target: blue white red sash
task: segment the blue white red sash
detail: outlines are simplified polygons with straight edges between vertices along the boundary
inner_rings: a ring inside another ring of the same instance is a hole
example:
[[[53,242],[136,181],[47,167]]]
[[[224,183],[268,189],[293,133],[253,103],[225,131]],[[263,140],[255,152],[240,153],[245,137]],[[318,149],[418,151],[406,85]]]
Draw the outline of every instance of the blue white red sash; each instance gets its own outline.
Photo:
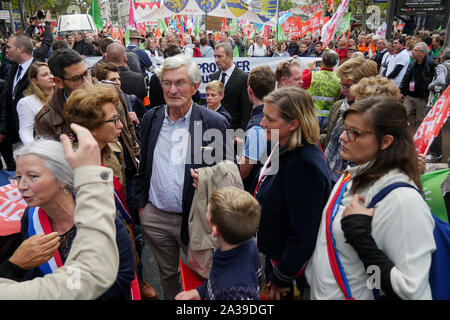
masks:
[[[117,177],[113,176],[114,193],[114,197],[116,206],[116,210],[118,210],[121,214],[122,218],[130,225],[132,225],[132,218],[129,212],[129,210],[126,204],[126,200],[123,186],[122,184]]]
[[[343,267],[339,258],[336,246],[335,240],[332,233],[333,221],[339,209],[342,199],[344,193],[346,189],[347,185],[351,178],[349,173],[346,173],[332,199],[326,211],[326,239],[328,255],[330,264],[332,271],[337,283],[344,295],[347,300],[355,300],[352,296],[349,284],[344,271]]]
[[[133,238],[134,238],[134,235],[132,227],[132,218],[129,212],[129,210],[126,204],[125,192],[122,184],[116,176],[113,176],[114,196],[116,208],[120,213],[122,217],[130,227]],[[135,276],[130,285],[131,289],[130,292],[130,296],[131,300],[141,300],[139,284],[137,276],[135,272]]]
[[[53,232],[47,215],[44,210],[38,207],[30,207],[28,210],[28,231],[29,237],[39,234],[49,234]],[[47,274],[52,273],[62,266],[63,264],[58,250],[56,250],[54,255],[51,259],[40,266],[39,267],[41,271],[44,275]]]

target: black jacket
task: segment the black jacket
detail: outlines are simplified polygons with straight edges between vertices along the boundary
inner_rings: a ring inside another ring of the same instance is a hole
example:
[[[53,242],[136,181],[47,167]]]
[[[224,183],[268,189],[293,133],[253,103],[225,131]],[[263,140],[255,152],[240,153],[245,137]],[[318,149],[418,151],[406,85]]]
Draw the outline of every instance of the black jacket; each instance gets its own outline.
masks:
[[[285,147],[280,149],[277,174],[265,176],[257,191],[256,198],[261,206],[261,219],[257,235],[260,252],[264,253],[267,259],[272,259],[278,262],[273,273],[268,274],[267,279],[279,287],[288,287],[291,283],[286,279],[294,279],[299,271],[305,264],[313,253],[322,216],[322,211],[326,204],[332,188],[329,172],[323,153],[317,145],[312,145],[304,141],[303,146],[290,151]]]
[[[252,104],[249,99],[247,89],[247,82],[248,74],[243,71],[236,66],[227,82],[225,86],[224,98],[221,102],[222,106],[229,112],[232,118],[231,128],[234,129],[240,128],[245,129],[250,118],[252,110]],[[222,70],[220,70],[210,75],[210,80],[218,80]]]
[[[13,91],[13,85],[15,76],[18,69],[18,63],[13,63],[4,88],[1,93],[0,100],[0,133],[7,134],[6,138],[8,142],[13,143],[19,142],[19,137],[18,133],[19,127],[19,121],[16,107],[19,100],[24,96],[24,92],[27,88],[29,84],[28,77],[29,67],[28,69],[16,86],[15,95]],[[36,61],[33,58],[33,63]]]
[[[83,39],[79,42],[75,42],[73,46],[73,49],[79,53],[80,55],[89,56],[97,56],[97,54],[92,44],[87,41],[84,39]]]
[[[51,28],[51,23],[46,21],[45,26],[45,31],[43,35],[43,39],[40,47],[33,50],[33,58],[38,61],[43,62],[45,62],[45,58],[46,59],[51,48],[53,43],[53,38]]]
[[[121,81],[121,88],[125,93],[129,94],[133,94],[137,96],[141,101],[147,96],[147,89],[145,83],[144,76],[140,73],[134,72],[130,70],[127,65],[122,67],[118,67],[120,77]]]
[[[418,65],[416,61],[410,64],[404,76],[400,86],[401,93],[405,96],[409,96],[419,98],[427,98],[429,94],[428,87],[436,73],[435,69],[437,65],[437,61],[425,59],[422,67]],[[409,91],[409,87],[410,83],[414,78],[415,84],[415,88],[414,92]]]

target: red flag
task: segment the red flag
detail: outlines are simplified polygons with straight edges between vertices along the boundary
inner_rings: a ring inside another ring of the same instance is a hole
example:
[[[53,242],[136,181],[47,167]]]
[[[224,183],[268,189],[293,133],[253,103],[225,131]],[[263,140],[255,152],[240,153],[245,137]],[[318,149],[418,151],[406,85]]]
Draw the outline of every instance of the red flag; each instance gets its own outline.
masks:
[[[2,209],[2,213],[0,216],[0,236],[7,236],[16,233],[20,232],[20,225],[21,218],[27,206],[25,201],[23,199],[21,193],[18,191],[16,183],[5,185],[0,187],[0,205]]]
[[[199,277],[186,265],[182,262],[181,257],[179,260],[181,277],[182,283],[183,291],[186,291],[194,289],[199,286],[203,285],[203,280]]]
[[[328,0],[329,8],[328,12],[332,12],[334,8],[334,0]]]
[[[316,13],[306,22],[308,24],[308,28],[309,32],[313,33],[314,31],[320,27],[320,24],[322,12],[320,11]]]
[[[450,85],[440,97],[428,113],[419,127],[415,134],[414,138],[416,150],[419,153],[423,154],[427,154],[430,147],[434,139],[439,133],[442,127],[450,115]]]
[[[219,32],[216,32],[214,40],[217,42],[219,42],[221,38],[220,39],[220,35]]]
[[[222,19],[222,24],[221,31],[227,31],[226,19],[224,16]]]

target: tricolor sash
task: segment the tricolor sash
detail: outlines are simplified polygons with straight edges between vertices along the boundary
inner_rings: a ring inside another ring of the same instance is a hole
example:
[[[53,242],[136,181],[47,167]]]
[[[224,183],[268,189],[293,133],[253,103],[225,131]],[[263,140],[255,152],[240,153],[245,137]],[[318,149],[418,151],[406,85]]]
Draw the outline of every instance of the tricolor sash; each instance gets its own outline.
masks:
[[[346,173],[340,184],[329,205],[326,211],[326,239],[328,255],[331,268],[334,276],[338,284],[346,299],[347,300],[355,300],[352,296],[349,284],[347,279],[342,265],[337,252],[335,240],[332,233],[333,221],[339,209],[342,199],[344,193],[346,189],[347,185],[351,178],[349,173]]]
[[[117,177],[113,176],[114,193],[114,197],[116,206],[116,210],[118,210],[121,214],[122,218],[130,225],[132,225],[132,218],[129,212],[129,210],[126,204],[124,189],[122,184]]]
[[[29,237],[39,234],[49,234],[53,232],[47,215],[44,210],[38,207],[29,207],[28,210],[28,231]],[[54,255],[51,259],[40,266],[39,267],[41,271],[44,275],[46,274],[53,273],[57,269],[63,265],[59,252],[59,250],[56,250]]]
[[[122,184],[116,176],[113,176],[114,194],[115,203],[117,212],[118,210],[127,224],[131,226],[131,231],[133,238],[134,236],[132,226],[132,218],[129,212],[129,210],[126,204],[125,192]],[[131,300],[141,300],[139,284],[137,276],[135,272],[135,277],[131,283],[131,295],[130,293]]]

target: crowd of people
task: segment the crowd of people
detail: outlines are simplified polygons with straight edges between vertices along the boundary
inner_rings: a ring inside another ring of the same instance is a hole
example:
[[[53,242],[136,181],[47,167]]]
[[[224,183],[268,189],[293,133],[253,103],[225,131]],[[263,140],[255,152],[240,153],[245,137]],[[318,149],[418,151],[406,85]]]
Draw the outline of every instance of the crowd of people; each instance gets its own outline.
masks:
[[[256,35],[254,42],[240,31],[231,36],[224,30],[216,44],[212,34],[201,30],[198,36],[168,33],[158,38],[131,30],[129,46],[109,37],[105,30],[95,36],[76,32],[54,40],[48,22],[40,34],[11,35],[2,48],[0,116],[0,151],[7,170],[15,172],[13,180],[27,205],[19,232],[1,243],[0,277],[28,284],[35,298],[58,298],[39,286],[54,288],[65,274],[64,266],[84,263],[82,272],[97,280],[81,283],[83,296],[62,292],[59,298],[137,299],[260,299],[375,299],[367,283],[369,266],[379,266],[381,293],[393,299],[432,299],[428,275],[435,246],[431,211],[423,199],[420,176],[424,171],[426,162],[442,161],[442,133],[434,140],[429,155],[416,154],[412,136],[430,108],[430,96],[438,97],[450,83],[450,48],[444,48],[440,32],[422,31],[410,36],[398,34],[390,41],[371,33],[345,34],[325,48],[319,38],[311,35],[279,42]],[[146,242],[156,260],[164,296],[160,296],[143,275],[142,248]],[[190,291],[181,291],[179,263],[181,251],[204,284]],[[240,57],[284,57],[274,70],[263,64],[245,73],[233,62],[236,51]],[[205,100],[198,93],[201,77],[195,57],[213,57],[217,68],[206,87]],[[395,188],[374,208],[368,208],[371,198],[393,182],[405,182],[413,188]],[[331,256],[336,256],[348,285],[342,290]],[[321,57],[321,63],[312,62],[302,69],[297,57]],[[103,261],[83,254],[83,250],[101,251],[104,245]],[[110,190],[94,194],[102,179],[108,183]],[[84,58],[97,55],[100,60],[89,69]],[[151,57],[165,58],[159,69],[153,65]],[[91,211],[100,217],[95,223],[84,216]],[[71,146],[86,151],[86,159],[71,150]],[[33,281],[47,274],[55,274],[44,282]],[[1,280],[0,284],[14,288],[14,281]],[[94,225],[87,232],[83,219]],[[18,288],[13,297],[21,298]]]

